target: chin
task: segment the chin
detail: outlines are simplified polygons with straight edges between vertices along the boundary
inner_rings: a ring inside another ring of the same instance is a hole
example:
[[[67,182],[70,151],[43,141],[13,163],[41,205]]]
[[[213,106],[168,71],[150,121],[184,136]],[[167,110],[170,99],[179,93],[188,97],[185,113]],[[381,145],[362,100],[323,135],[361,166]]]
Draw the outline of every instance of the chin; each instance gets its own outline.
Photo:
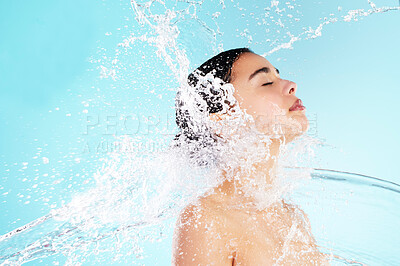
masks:
[[[266,116],[258,116],[255,120],[257,128],[259,132],[270,136],[274,139],[286,140],[286,143],[291,141],[295,138],[304,134],[308,129],[309,125],[309,121],[304,112],[293,112],[293,114],[287,114],[276,115],[274,119],[271,119],[269,116],[266,120]]]
[[[301,124],[302,132],[302,134],[306,132],[309,128],[309,121],[306,115],[305,114],[304,112],[303,115],[296,116],[296,119],[298,119],[300,124]]]
[[[280,119],[278,127],[280,130],[280,134],[276,135],[275,134],[276,139],[279,139],[281,143],[285,143],[286,144],[292,141],[296,138],[301,136],[302,135],[308,130],[309,126],[309,122],[304,112],[296,112],[295,114],[283,116],[282,119]]]
[[[304,112],[300,112],[293,115],[288,118],[287,131],[285,135],[286,142],[289,142],[296,138],[304,134],[309,128],[309,121]]]

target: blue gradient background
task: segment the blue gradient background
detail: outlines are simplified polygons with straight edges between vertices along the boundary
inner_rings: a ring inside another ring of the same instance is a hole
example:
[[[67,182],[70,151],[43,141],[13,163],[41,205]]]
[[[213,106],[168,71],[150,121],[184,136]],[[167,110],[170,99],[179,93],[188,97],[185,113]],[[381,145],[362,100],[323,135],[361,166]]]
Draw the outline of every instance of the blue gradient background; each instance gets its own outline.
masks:
[[[146,109],[155,112],[172,111],[174,90],[165,94],[163,100],[147,94],[145,90],[130,90],[129,86],[120,89],[111,79],[100,79],[98,64],[89,63],[91,58],[101,58],[100,47],[112,52],[130,31],[141,32],[135,20],[128,1],[2,1],[0,3],[0,85],[0,235],[46,214],[53,208],[72,197],[73,193],[84,190],[86,186],[78,184],[97,170],[101,163],[95,160],[105,154],[97,153],[78,156],[82,151],[82,142],[77,141],[82,135],[82,106],[81,101],[96,97],[99,107],[111,94],[114,108],[106,111],[118,113],[123,110],[118,98],[132,97],[130,109],[146,113]],[[364,174],[400,183],[400,168],[398,152],[400,148],[399,131],[399,74],[400,12],[394,11],[381,14],[374,14],[355,22],[339,22],[325,26],[320,38],[293,43],[294,50],[281,50],[267,58],[282,72],[281,76],[294,81],[298,84],[298,97],[302,99],[315,124],[314,130],[317,136],[323,138],[337,149],[320,151],[320,167]],[[147,47],[141,52],[149,58],[149,64],[160,65],[156,74],[151,67],[147,72],[142,69],[133,87],[140,87],[142,83],[152,84],[155,89],[164,87],[172,78],[167,67],[154,54],[155,48]],[[230,35],[221,36],[225,49],[247,46],[246,40]],[[302,19],[314,27],[320,23],[311,15],[315,3],[303,1],[302,6],[311,13],[309,17],[305,12]],[[208,58],[209,54],[196,56],[191,63],[192,68]],[[250,46],[255,52],[262,53],[269,50],[255,44]],[[378,5],[395,5],[397,1],[374,1]],[[367,1],[355,1],[360,8],[368,8]],[[50,164],[42,164],[41,157],[50,158]],[[329,5],[335,12],[339,3]],[[77,156],[83,158],[79,164],[74,161]],[[29,162],[25,170],[22,162]],[[122,28],[129,24],[133,28]],[[53,182],[62,178],[61,183]],[[104,34],[111,31],[110,37]]]

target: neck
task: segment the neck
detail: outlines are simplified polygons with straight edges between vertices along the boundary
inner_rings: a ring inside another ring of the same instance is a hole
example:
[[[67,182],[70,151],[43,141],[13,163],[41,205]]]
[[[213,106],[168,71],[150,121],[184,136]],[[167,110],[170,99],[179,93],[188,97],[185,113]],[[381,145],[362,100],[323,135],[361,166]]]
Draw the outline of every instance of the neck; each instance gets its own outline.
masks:
[[[246,166],[240,166],[234,171],[224,172],[224,182],[214,189],[215,193],[220,195],[224,198],[229,198],[236,202],[238,201],[254,201],[254,198],[248,193],[249,189],[258,189],[261,187],[268,187],[272,184],[276,174],[278,160],[282,143],[279,139],[274,139],[266,148],[267,153],[264,160],[262,160],[255,162],[249,161],[251,157],[243,158],[246,162]]]

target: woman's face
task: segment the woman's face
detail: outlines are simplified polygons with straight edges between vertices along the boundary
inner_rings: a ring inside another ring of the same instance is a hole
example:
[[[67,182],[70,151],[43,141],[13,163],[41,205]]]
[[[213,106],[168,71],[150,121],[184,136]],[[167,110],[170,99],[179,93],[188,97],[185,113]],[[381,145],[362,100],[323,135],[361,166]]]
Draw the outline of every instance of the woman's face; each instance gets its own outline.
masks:
[[[296,96],[297,87],[296,83],[281,78],[277,69],[267,60],[263,57],[252,53],[244,53],[234,63],[232,69],[231,82],[235,89],[234,96],[237,100],[241,109],[252,115],[260,132],[273,135],[277,138],[284,138],[286,142],[290,141],[296,136],[303,134],[308,128],[308,120],[305,114],[305,110],[289,110],[298,99]]]

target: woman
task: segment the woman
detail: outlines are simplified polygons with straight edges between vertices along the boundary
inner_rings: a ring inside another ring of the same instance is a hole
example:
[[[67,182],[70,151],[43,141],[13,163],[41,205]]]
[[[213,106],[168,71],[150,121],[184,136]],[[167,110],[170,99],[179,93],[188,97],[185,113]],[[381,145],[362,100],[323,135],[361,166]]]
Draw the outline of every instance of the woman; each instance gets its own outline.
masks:
[[[207,61],[188,77],[189,89],[195,91],[204,101],[205,105],[199,104],[192,105],[192,112],[186,107],[183,100],[177,100],[177,123],[182,132],[175,138],[182,143],[197,143],[191,147],[193,157],[202,151],[201,147],[213,146],[230,147],[219,153],[218,166],[222,171],[220,183],[185,208],[178,219],[174,234],[172,265],[318,265],[327,264],[326,258],[318,251],[306,216],[298,207],[285,203],[281,198],[267,197],[269,195],[279,195],[274,188],[278,158],[282,147],[305,132],[309,125],[301,100],[296,97],[297,85],[293,82],[281,78],[278,71],[269,61],[246,48],[224,51]],[[197,163],[209,165],[218,158],[207,159],[214,154],[203,152],[204,156]],[[210,122],[202,123],[204,117],[193,118],[196,112],[207,116]],[[234,124],[238,117],[245,118]],[[256,153],[264,156],[253,157]],[[217,148],[212,151],[222,151]],[[229,97],[230,92],[234,97]]]

